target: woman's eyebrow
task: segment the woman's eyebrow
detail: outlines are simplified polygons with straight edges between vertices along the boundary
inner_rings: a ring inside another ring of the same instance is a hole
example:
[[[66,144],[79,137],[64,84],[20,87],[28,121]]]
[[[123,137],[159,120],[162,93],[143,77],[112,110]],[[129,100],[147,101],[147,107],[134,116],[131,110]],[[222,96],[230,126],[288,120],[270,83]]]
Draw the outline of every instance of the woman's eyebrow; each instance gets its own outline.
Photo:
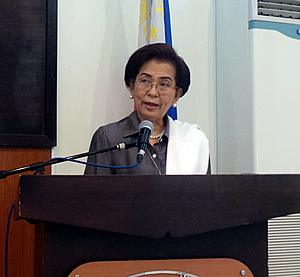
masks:
[[[159,77],[159,79],[163,79],[163,80],[167,79],[173,81],[173,79],[171,77],[167,76],[161,76],[163,77]],[[140,77],[141,76],[145,76],[151,78],[152,78],[152,75],[151,75],[147,73],[141,73]]]
[[[153,77],[149,74],[145,73],[141,73],[140,77],[141,76],[143,76],[144,75],[148,77]]]
[[[158,78],[160,79],[165,79],[173,81],[174,80],[170,77],[166,76],[164,77],[165,76]]]

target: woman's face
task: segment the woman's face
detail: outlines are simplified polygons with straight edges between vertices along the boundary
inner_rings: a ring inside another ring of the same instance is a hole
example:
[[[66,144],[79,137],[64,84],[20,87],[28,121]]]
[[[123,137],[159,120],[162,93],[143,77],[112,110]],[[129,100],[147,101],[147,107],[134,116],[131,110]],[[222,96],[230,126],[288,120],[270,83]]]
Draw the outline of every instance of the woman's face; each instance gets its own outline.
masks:
[[[153,121],[154,125],[158,125],[163,123],[163,118],[171,106],[178,101],[181,95],[181,89],[176,90],[176,72],[175,68],[171,63],[163,61],[150,60],[141,67],[135,81],[130,83],[130,89],[140,121],[147,120]],[[145,89],[146,84],[153,84],[151,88]],[[169,87],[169,90],[164,88]]]

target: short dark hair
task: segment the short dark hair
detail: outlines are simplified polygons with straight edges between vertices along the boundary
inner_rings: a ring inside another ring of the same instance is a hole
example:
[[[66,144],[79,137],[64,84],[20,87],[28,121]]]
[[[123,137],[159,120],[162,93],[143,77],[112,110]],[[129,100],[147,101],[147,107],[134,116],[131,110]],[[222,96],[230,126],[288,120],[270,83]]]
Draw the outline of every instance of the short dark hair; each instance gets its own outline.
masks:
[[[190,72],[189,68],[185,62],[182,57],[177,54],[173,47],[165,43],[155,43],[153,44],[149,44],[142,47],[137,50],[132,54],[127,63],[125,68],[125,72],[124,79],[127,87],[130,87],[130,81],[133,80],[134,82],[139,72],[141,67],[147,62],[151,60],[165,61],[169,62],[175,66],[176,72],[176,85],[183,90],[181,97],[187,92],[190,84]]]

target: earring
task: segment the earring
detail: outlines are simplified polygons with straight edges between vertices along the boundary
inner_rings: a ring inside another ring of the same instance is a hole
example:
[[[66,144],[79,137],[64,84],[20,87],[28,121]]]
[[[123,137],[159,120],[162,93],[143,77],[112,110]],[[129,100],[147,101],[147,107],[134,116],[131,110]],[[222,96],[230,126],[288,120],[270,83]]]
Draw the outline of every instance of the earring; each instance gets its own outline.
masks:
[[[133,95],[131,93],[129,96],[130,99],[133,99]]]
[[[173,105],[173,107],[177,107],[177,103],[175,102]]]

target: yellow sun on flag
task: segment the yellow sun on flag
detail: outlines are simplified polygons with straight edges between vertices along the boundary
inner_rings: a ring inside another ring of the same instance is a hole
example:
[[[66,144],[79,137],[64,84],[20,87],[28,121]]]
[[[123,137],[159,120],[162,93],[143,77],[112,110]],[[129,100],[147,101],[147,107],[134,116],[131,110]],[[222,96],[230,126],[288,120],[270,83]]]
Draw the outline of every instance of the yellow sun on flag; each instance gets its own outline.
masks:
[[[161,11],[163,17],[164,15],[163,2],[158,2],[157,4],[158,8],[156,8],[156,12],[160,13]]]
[[[165,41],[164,34],[164,6],[162,0],[140,0],[140,14],[139,29],[138,46],[142,46],[149,43],[161,42]]]
[[[144,28],[143,33],[145,34],[147,30],[147,0],[141,0],[140,9],[140,23],[139,27],[141,27],[141,26],[145,21],[146,23],[146,24]]]

